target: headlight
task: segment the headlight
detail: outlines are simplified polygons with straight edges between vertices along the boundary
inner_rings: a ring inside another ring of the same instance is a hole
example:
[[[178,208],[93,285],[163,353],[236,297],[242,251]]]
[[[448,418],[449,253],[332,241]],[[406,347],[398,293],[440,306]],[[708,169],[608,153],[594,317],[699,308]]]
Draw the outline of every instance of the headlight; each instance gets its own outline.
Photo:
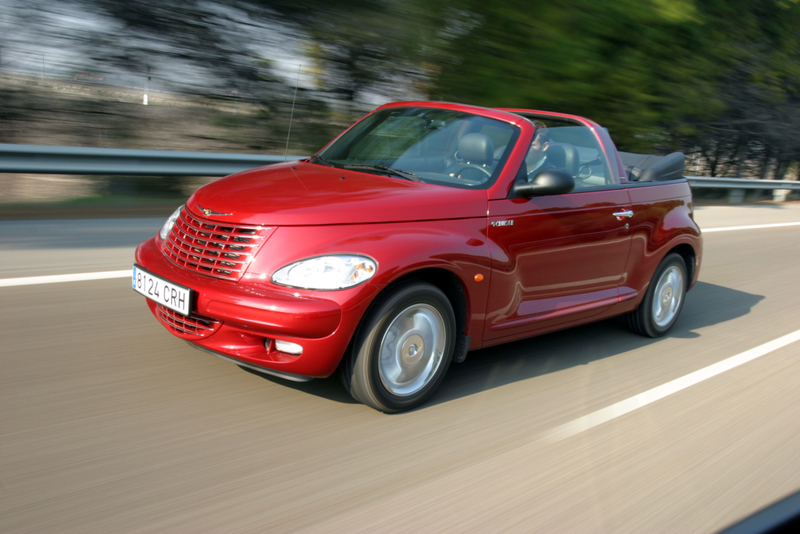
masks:
[[[174,211],[167,220],[161,229],[159,233],[161,240],[165,240],[169,234],[177,219],[180,215],[181,211],[184,207],[184,205],[182,205]]]
[[[297,288],[324,290],[333,290],[349,288],[370,279],[376,272],[377,264],[371,259],[363,256],[351,255],[335,255],[315,257],[298,261],[283,267],[274,273],[271,281],[276,284]]]

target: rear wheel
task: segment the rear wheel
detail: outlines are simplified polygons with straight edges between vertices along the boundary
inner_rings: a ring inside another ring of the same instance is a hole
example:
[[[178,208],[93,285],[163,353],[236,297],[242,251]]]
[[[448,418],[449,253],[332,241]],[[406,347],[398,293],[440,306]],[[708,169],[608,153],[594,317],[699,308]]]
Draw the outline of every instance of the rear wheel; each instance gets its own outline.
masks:
[[[687,284],[687,273],[685,263],[682,257],[676,253],[671,253],[666,256],[657,269],[649,286],[644,299],[638,308],[626,316],[628,326],[636,333],[650,337],[660,337],[667,333],[677,320],[683,305]]]
[[[439,385],[451,361],[454,348],[456,325],[453,307],[443,292],[431,284],[415,281],[399,285],[377,301],[362,321],[349,354],[341,369],[343,383],[355,399],[382,412],[396,412],[413,408],[427,399]]]

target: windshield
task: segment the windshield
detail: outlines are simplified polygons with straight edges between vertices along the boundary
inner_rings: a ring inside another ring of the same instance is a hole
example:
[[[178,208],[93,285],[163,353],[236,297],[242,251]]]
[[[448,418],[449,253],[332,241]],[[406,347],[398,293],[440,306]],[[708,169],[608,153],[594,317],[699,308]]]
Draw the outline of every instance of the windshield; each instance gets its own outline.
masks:
[[[411,108],[391,108],[370,115],[345,133],[310,161],[316,163],[454,187],[473,188],[488,188],[499,174],[519,134],[518,127],[504,122],[467,113],[425,107]]]

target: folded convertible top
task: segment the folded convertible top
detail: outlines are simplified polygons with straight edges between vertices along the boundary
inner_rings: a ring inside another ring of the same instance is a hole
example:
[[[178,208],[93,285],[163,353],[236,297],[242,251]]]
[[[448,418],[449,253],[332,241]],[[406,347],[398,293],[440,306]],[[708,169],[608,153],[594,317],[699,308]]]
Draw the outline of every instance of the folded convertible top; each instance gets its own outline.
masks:
[[[681,152],[677,152],[664,156],[647,155],[622,152],[618,152],[621,158],[625,167],[629,180],[642,182],[663,181],[674,180],[683,177],[685,169],[685,155]]]

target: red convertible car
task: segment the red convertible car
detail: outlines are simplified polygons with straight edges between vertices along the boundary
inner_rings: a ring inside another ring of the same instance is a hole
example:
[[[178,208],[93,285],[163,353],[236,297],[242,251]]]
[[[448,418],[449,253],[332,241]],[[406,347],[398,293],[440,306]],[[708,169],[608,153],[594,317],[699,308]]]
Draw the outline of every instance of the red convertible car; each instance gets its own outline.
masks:
[[[578,116],[518,109],[492,109],[437,102],[401,102],[378,107],[309,159],[272,165],[235,174],[201,188],[169,218],[158,235],[137,247],[132,287],[146,297],[151,312],[171,333],[206,351],[244,367],[294,380],[328,376],[337,371],[353,398],[383,412],[397,412],[417,406],[435,391],[451,363],[463,361],[469,351],[622,314],[635,332],[652,337],[664,335],[678,319],[686,292],[697,279],[701,256],[701,233],[693,218],[691,190],[683,176],[684,158],[679,152],[662,158],[618,153],[608,133],[596,123]]]

